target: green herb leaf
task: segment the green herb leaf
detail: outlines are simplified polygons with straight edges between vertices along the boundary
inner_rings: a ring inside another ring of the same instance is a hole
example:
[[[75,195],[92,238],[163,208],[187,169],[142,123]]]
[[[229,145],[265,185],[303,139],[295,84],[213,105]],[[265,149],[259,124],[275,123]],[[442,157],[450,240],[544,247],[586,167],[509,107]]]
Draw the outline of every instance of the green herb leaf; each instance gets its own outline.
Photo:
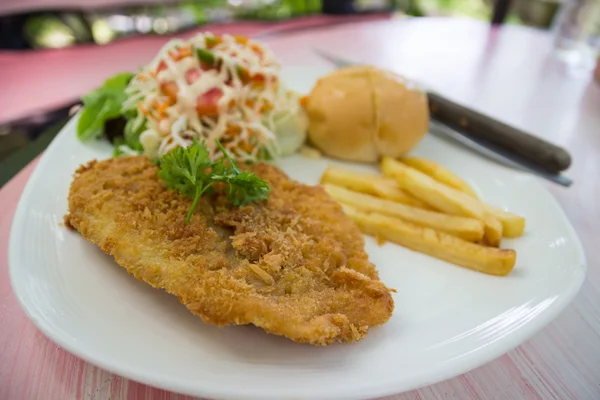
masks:
[[[270,188],[268,184],[265,180],[259,178],[253,173],[246,171],[239,173],[230,173],[226,175],[214,175],[213,180],[225,183],[230,186],[229,187],[227,198],[234,206],[239,207],[252,203],[258,202],[267,198],[270,192]]]
[[[212,66],[215,64],[215,57],[213,53],[207,50],[199,48],[196,49],[196,54],[199,60],[205,64]]]
[[[234,173],[240,174],[240,170],[235,162],[227,152],[223,146],[218,139],[214,139],[217,145],[223,154],[225,158],[229,161],[230,165],[230,169],[231,167]]]
[[[213,36],[208,36],[204,38],[206,39],[205,40],[206,46],[211,47],[212,47],[218,44],[217,38]]]
[[[238,76],[242,82],[247,82],[250,80],[250,76],[248,70],[244,67],[240,65],[236,65],[236,71],[238,75]]]
[[[187,148],[179,147],[166,154],[160,161],[158,176],[163,180],[168,188],[172,189],[193,200],[186,217],[186,222],[189,222],[200,198],[203,194],[209,192],[215,183],[225,183],[228,187],[227,200],[237,207],[260,201],[267,198],[270,191],[268,182],[247,171],[242,172],[217,139],[217,144],[223,153],[224,157],[215,161],[210,160],[208,151],[204,145],[197,142]]]
[[[107,120],[118,118],[121,114],[121,107],[126,98],[125,89],[129,81],[134,75],[130,73],[120,73],[106,80],[102,86],[89,93],[83,97],[83,109],[77,127],[77,135],[80,140],[85,141],[101,137],[104,132],[104,125]]]

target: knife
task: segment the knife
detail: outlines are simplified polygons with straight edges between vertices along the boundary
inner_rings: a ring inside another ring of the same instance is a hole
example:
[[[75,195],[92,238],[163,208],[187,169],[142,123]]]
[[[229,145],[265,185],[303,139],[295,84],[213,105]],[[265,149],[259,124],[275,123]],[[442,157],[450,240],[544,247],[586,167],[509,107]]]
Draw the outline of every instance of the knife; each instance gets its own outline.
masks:
[[[427,90],[431,119],[436,122],[432,126],[431,133],[437,136],[443,136],[460,143],[487,157],[511,167],[526,171],[563,186],[571,186],[572,180],[558,173],[570,167],[571,157],[566,150],[544,140],[451,101],[437,93]],[[314,49],[315,53],[330,62],[337,67],[345,67],[359,64],[338,57],[318,49]]]

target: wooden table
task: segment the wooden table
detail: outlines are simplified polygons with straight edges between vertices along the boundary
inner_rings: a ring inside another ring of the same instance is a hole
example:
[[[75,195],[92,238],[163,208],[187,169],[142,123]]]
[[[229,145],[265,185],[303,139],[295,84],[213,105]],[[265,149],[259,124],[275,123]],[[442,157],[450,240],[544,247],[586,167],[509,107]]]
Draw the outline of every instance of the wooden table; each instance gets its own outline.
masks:
[[[544,32],[515,27],[491,28],[485,24],[467,20],[421,19],[360,23],[273,37],[268,40],[285,64],[323,65],[310,51],[312,45],[352,58],[391,68],[416,78],[456,100],[562,145],[572,152],[574,164],[567,174],[576,181],[573,187],[566,189],[548,184],[548,189],[555,195],[575,227],[585,247],[589,263],[588,277],[581,291],[570,306],[553,322],[523,345],[490,363],[453,379],[411,392],[389,397],[395,399],[599,399],[600,395],[600,249],[597,242],[600,235],[600,86],[591,82],[591,73],[579,74],[568,71],[552,57],[550,37]],[[6,257],[10,223],[20,194],[32,170],[32,164],[0,191],[0,353],[0,399],[182,399],[187,397],[154,389],[101,370],[70,355],[40,334],[19,308],[10,288],[7,272]]]

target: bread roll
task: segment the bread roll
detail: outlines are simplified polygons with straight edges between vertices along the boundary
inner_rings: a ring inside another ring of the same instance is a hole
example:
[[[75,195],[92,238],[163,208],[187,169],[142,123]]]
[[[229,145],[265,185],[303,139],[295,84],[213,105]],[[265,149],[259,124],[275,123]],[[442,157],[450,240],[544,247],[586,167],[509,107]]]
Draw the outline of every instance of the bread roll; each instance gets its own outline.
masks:
[[[413,84],[396,74],[367,66],[357,66],[339,69],[318,81],[306,99],[305,107],[309,120],[309,139],[313,145],[327,155],[341,159],[356,161],[371,162],[377,161],[380,156],[399,157],[409,152],[420,140],[428,130],[429,114],[426,95]]]

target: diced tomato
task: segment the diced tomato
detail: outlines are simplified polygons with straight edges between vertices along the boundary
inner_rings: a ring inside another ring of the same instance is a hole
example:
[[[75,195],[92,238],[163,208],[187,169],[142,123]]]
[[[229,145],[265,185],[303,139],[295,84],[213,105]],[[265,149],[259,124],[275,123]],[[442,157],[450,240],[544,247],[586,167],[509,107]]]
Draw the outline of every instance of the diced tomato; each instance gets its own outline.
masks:
[[[192,68],[188,69],[185,75],[186,83],[191,84],[200,78],[201,74],[201,72],[200,68]]]
[[[196,108],[197,113],[201,116],[218,116],[218,103],[221,98],[223,94],[222,90],[214,88],[207,92],[197,97]]]
[[[199,79],[202,74],[203,71],[208,71],[212,69],[212,66],[209,65],[201,62],[199,68],[191,68],[186,72],[185,77],[186,80],[188,84],[192,84],[194,82]]]
[[[171,101],[175,102],[177,98],[178,88],[177,84],[173,81],[171,81],[167,82],[161,83],[160,88],[161,92],[170,98]]]
[[[157,68],[156,73],[158,73],[166,69],[167,67],[167,65],[165,61],[163,60],[161,60],[158,65]]]
[[[254,75],[251,77],[252,81],[259,82],[264,82],[266,79],[264,75],[259,73],[259,74]]]

